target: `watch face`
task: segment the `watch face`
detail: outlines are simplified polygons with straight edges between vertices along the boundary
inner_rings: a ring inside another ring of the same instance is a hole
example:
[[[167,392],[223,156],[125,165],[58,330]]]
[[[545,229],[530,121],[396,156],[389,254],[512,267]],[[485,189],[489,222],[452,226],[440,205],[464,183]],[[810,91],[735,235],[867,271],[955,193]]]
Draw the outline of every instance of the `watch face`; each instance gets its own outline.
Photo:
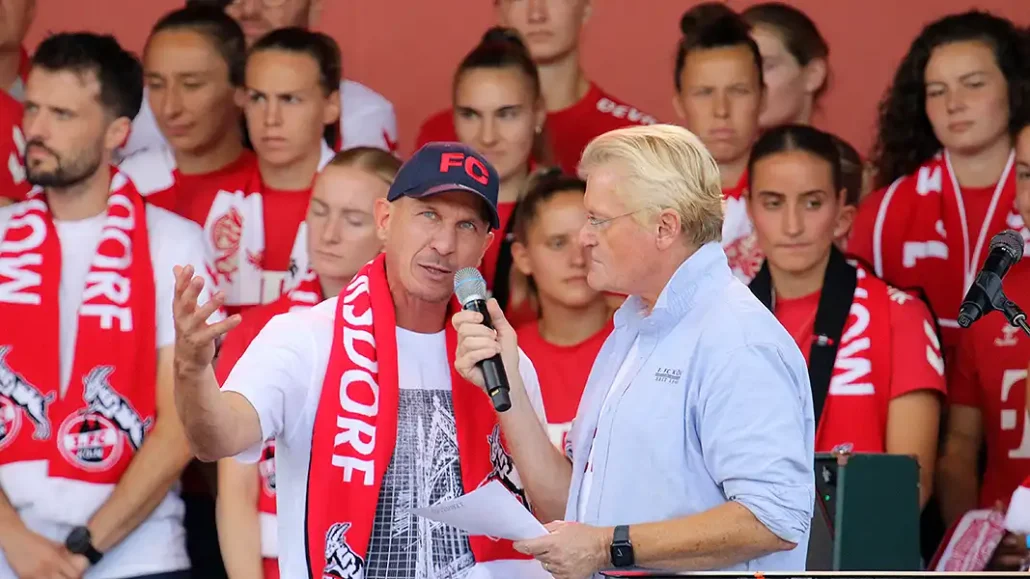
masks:
[[[84,553],[87,549],[91,540],[89,532],[85,527],[77,527],[70,533],[66,541],[66,547],[72,552],[78,554]]]
[[[632,548],[630,545],[619,544],[611,546],[611,556],[613,565],[617,567],[626,567],[634,565],[634,558]]]

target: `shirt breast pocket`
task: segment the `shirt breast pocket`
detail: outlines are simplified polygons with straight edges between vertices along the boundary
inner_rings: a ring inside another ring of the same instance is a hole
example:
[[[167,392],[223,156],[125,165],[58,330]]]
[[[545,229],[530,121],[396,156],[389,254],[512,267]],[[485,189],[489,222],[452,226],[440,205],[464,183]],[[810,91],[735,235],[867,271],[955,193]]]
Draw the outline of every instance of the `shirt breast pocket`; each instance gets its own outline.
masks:
[[[669,466],[682,464],[684,456],[686,410],[685,405],[684,386],[686,378],[680,370],[672,368],[644,366],[619,402],[613,430],[613,439],[623,441],[626,448],[633,448],[640,453],[637,460],[647,460],[654,468],[652,473],[661,476],[676,475],[675,468],[670,471]]]

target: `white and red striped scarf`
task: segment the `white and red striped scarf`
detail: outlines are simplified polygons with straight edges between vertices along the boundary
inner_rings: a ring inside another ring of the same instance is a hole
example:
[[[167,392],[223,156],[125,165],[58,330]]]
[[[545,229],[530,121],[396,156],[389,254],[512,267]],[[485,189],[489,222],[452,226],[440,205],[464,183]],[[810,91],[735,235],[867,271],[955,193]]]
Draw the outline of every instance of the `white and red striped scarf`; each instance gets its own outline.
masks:
[[[58,356],[61,331],[70,331],[59,326],[59,288],[61,284],[61,246],[45,195],[37,189],[10,220],[0,248],[0,335],[0,466],[46,459],[49,476],[97,484],[116,484],[140,447],[156,416],[156,329],[155,281],[147,232],[145,206],[132,181],[112,167],[110,195],[100,241],[87,274],[82,304],[78,312],[78,327],[70,382],[63,398],[60,394]]]
[[[398,360],[395,313],[386,273],[384,254],[367,264],[340,294],[334,324],[333,346],[314,422],[310,466],[308,477],[306,530],[309,578],[363,576],[381,485],[395,448],[399,399]],[[503,451],[496,414],[481,389],[463,379],[454,369],[456,333],[448,322],[445,330],[463,489],[471,491],[497,476],[499,453]],[[528,559],[513,549],[511,542],[476,535],[468,539],[477,564],[491,561]]]

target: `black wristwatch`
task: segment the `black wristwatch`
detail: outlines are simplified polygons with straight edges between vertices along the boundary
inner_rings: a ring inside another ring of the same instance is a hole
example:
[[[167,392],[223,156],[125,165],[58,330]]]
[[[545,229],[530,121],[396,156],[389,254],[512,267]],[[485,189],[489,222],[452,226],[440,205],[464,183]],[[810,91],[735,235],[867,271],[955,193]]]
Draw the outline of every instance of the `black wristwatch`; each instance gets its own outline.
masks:
[[[91,541],[91,534],[88,528],[84,526],[79,526],[72,529],[65,541],[65,546],[71,553],[85,556],[92,565],[98,563],[104,555],[94,547]]]
[[[626,525],[620,525],[615,527],[613,535],[613,540],[610,547],[610,553],[612,564],[615,568],[623,568],[632,567],[635,561],[633,549],[629,534],[629,527]]]

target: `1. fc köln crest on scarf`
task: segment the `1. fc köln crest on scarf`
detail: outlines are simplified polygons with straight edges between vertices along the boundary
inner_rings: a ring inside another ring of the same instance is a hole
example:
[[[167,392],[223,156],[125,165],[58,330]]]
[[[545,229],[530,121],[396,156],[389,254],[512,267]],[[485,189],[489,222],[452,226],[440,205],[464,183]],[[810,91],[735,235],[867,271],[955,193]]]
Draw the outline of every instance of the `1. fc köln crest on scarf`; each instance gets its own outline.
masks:
[[[365,571],[365,560],[355,553],[346,540],[346,532],[351,526],[350,522],[332,524],[326,534],[325,547],[325,556],[326,564],[322,574],[322,579],[364,579]]]
[[[71,464],[88,471],[105,471],[117,463],[123,450],[123,435],[135,452],[142,445],[144,436],[151,423],[150,419],[142,420],[139,414],[124,397],[118,394],[110,384],[108,379],[115,369],[111,366],[97,366],[83,378],[83,399],[86,404],[85,408],[68,416],[61,425],[58,435],[58,447],[62,456]]]
[[[262,488],[263,492],[270,496],[275,496],[276,490],[275,450],[275,444],[274,440],[269,440],[262,449],[260,461],[258,467],[262,484]]]
[[[238,268],[238,256],[241,243],[243,224],[243,217],[236,207],[231,207],[227,212],[216,220],[211,232],[211,241],[216,253],[213,275],[214,279],[217,283],[230,281]]]
[[[23,415],[31,421],[34,427],[33,438],[37,440],[47,440],[51,433],[51,424],[48,414],[48,408],[55,398],[53,391],[45,396],[22,376],[14,371],[4,360],[13,347],[8,345],[0,346],[0,451],[10,445],[17,437],[23,423]]]

